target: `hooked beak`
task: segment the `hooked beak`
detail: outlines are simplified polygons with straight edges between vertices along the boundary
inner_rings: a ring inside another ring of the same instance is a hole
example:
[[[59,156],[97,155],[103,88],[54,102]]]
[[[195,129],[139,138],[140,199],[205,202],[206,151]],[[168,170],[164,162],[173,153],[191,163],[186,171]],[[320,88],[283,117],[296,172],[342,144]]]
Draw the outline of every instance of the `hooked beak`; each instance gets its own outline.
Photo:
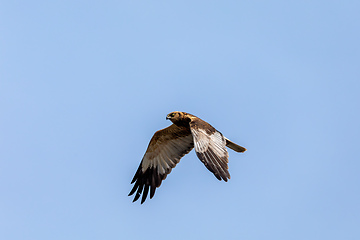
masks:
[[[169,120],[171,118],[168,116],[166,116],[166,120]]]

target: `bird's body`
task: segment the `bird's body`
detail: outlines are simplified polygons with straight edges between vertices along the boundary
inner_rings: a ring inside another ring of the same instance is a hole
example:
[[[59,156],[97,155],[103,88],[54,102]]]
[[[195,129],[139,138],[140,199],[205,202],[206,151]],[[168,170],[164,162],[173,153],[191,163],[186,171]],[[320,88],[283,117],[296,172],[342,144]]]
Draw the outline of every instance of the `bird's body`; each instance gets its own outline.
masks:
[[[148,148],[131,183],[136,183],[128,196],[135,193],[134,202],[142,195],[141,204],[145,201],[150,189],[150,199],[154,196],[155,191],[161,184],[161,183],[185,154],[189,153],[194,147],[198,157],[210,171],[214,174],[217,179],[226,181],[231,178],[228,169],[228,154],[226,146],[238,152],[243,152],[247,150],[226,138],[218,131],[208,123],[193,115],[183,112],[173,112],[167,115],[166,119],[172,120],[173,124],[168,127],[156,132],[150,141]]]

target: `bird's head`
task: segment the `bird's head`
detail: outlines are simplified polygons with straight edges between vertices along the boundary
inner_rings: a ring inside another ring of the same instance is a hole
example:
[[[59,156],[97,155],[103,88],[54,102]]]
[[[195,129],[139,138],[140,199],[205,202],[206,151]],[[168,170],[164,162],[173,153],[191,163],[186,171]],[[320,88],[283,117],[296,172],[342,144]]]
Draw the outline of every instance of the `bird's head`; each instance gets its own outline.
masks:
[[[180,120],[181,116],[182,118],[183,113],[178,111],[174,111],[174,112],[169,113],[166,117],[167,120],[171,120],[172,122]]]
[[[190,117],[194,115],[192,115],[185,112],[176,111],[169,113],[166,117],[166,119],[171,121],[178,126],[188,126],[189,122],[191,121]]]

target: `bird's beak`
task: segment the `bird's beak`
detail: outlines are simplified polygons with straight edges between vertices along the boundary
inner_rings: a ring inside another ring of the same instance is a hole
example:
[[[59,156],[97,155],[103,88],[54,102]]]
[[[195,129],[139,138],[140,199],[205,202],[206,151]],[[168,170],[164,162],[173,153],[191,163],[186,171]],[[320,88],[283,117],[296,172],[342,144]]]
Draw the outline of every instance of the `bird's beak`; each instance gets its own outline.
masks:
[[[171,118],[168,116],[166,116],[166,120],[169,120]]]

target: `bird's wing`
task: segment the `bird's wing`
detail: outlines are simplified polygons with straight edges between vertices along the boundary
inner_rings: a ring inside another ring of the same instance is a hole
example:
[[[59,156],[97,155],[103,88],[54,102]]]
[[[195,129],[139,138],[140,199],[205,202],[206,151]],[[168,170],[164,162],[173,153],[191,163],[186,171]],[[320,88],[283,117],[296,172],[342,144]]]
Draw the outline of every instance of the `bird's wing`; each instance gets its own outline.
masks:
[[[230,179],[230,175],[228,171],[228,153],[226,147],[226,140],[224,136],[218,131],[206,122],[198,118],[192,118],[190,124],[190,128],[193,136],[195,149],[197,155],[199,159],[203,162],[207,169],[211,171],[215,175],[217,179],[226,181]]]
[[[144,202],[148,194],[150,188],[150,198],[154,197],[155,190],[160,186],[162,182],[185,154],[189,153],[194,148],[193,139],[189,128],[179,127],[173,124],[166,128],[158,131],[157,131],[151,139],[147,150],[131,183],[135,183],[129,195],[136,193],[133,201],[137,201],[142,194],[141,204]]]

